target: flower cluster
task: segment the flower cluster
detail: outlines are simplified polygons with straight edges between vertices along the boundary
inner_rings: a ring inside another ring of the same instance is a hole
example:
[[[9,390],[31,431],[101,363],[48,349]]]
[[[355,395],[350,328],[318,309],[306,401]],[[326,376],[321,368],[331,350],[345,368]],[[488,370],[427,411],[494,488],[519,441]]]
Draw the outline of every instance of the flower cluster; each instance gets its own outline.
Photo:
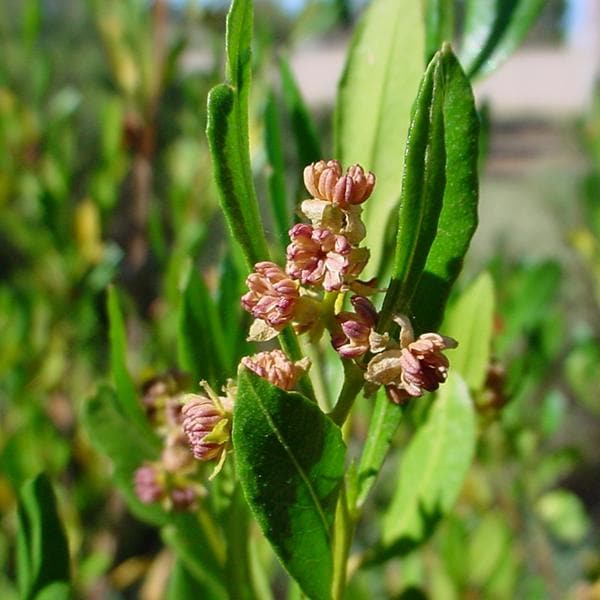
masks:
[[[369,258],[369,249],[360,246],[367,232],[361,217],[363,203],[372,195],[376,176],[364,171],[360,165],[351,166],[344,175],[340,162],[322,160],[305,167],[304,184],[312,197],[301,202],[300,210],[310,223],[299,223],[290,228],[285,269],[272,262],[258,262],[246,282],[249,290],[242,298],[242,306],[256,318],[250,330],[249,340],[266,341],[273,338],[287,325],[292,325],[296,333],[311,332],[311,341],[317,341],[326,326],[330,331],[332,345],[343,359],[355,361],[364,371],[365,387],[368,392],[384,385],[389,398],[397,404],[411,397],[419,397],[426,391],[434,391],[446,380],[449,363],[442,351],[456,346],[455,340],[435,333],[424,333],[415,339],[410,321],[404,315],[394,318],[401,328],[399,340],[393,339],[389,332],[381,333],[377,331],[379,315],[369,296],[378,291],[375,279],[365,282],[358,279]],[[283,389],[291,389],[306,366],[292,363],[281,351],[273,351],[242,359],[242,364]],[[350,301],[353,311],[343,311],[344,292],[355,292]],[[334,302],[327,301],[334,294]]]
[[[380,386],[384,385],[388,396],[395,403],[400,404],[412,397],[421,397],[425,391],[435,391],[447,378],[449,363],[442,351],[457,347],[457,342],[452,338],[435,333],[421,334],[416,340],[409,319],[401,314],[393,319],[401,328],[399,341],[392,340],[388,333],[380,334],[375,330],[378,318],[375,308],[368,299],[360,296],[354,296],[351,301],[356,313],[344,312],[336,316],[341,328],[340,333],[332,337],[333,346],[343,358],[359,358],[368,354],[373,355],[367,364],[364,377],[367,383],[367,389],[375,389]]]
[[[350,290],[368,261],[369,251],[358,246],[365,236],[365,228],[361,218],[362,204],[371,194],[376,179],[372,173],[365,173],[359,165],[350,166],[345,176],[338,161],[331,160],[310,164],[304,171],[305,186],[313,197],[301,203],[301,212],[311,223],[297,223],[289,230],[290,242],[287,248],[287,261],[284,268],[268,261],[258,262],[246,282],[249,290],[242,298],[242,306],[256,319],[250,331],[250,340],[265,341],[274,337],[290,323],[298,334],[308,331],[322,318],[319,312],[321,292],[336,292]]]
[[[178,373],[169,373],[163,376],[152,379],[143,388],[142,402],[151,424],[164,443],[159,460],[151,462],[146,462],[135,471],[133,481],[136,494],[143,503],[159,502],[168,510],[193,510],[198,499],[205,494],[204,488],[194,479],[195,469],[192,453],[181,428],[182,420],[182,388],[186,383],[186,378]]]

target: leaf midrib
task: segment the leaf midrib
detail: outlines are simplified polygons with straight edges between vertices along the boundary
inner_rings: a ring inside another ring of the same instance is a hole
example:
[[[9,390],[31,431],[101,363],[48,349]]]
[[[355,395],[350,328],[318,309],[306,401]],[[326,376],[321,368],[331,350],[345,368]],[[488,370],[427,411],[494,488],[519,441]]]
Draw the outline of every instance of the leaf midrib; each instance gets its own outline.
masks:
[[[265,417],[267,422],[281,445],[284,449],[290,460],[307,488],[323,526],[327,539],[331,539],[326,517],[322,508],[318,497],[308,477],[296,459],[291,449],[286,442],[276,425],[262,399],[252,385],[251,388],[256,402]]]

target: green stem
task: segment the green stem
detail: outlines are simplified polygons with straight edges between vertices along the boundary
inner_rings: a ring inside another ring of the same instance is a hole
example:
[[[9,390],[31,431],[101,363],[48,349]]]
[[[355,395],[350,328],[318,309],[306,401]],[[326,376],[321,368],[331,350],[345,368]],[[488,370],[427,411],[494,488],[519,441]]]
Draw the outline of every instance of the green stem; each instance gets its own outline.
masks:
[[[322,352],[318,341],[316,342],[309,342],[303,345],[303,349],[305,353],[311,361],[311,367],[310,374],[318,402],[321,408],[325,411],[331,410],[332,406],[332,402],[323,367],[323,361]]]
[[[298,339],[292,328],[288,326],[281,333],[278,339],[281,347],[291,359],[295,361],[301,359],[302,355]],[[310,378],[306,375],[304,375],[299,382],[300,391],[307,397],[315,402],[317,401],[315,393]]]
[[[344,382],[336,404],[332,411],[329,414],[329,416],[339,427],[345,422],[357,396],[364,384],[364,378],[362,370],[350,360],[343,360],[344,371],[345,375]]]
[[[354,531],[354,522],[351,517],[348,508],[345,482],[343,482],[341,488],[336,510],[334,533],[333,564],[333,573],[332,596],[333,600],[342,600],[346,586],[347,570],[347,565],[349,553]]]
[[[210,515],[204,507],[200,506],[197,512],[199,522],[206,536],[207,541],[218,563],[222,566],[225,564],[226,556],[226,550],[222,535]]]

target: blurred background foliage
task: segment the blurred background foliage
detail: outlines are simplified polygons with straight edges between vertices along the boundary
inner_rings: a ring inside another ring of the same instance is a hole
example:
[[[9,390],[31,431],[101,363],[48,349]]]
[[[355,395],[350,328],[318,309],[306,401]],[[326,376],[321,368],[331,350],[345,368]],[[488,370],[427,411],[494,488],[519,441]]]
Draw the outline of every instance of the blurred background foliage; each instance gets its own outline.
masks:
[[[208,291],[235,298],[244,280],[238,257],[227,250],[225,229],[217,205],[205,135],[207,91],[221,79],[226,2],[118,0],[69,1],[25,0],[0,5],[0,505],[0,597],[15,598],[16,493],[25,481],[42,470],[49,474],[57,490],[59,511],[67,528],[76,596],[92,598],[157,597],[155,584],[169,564],[156,531],[133,518],[111,483],[109,464],[93,451],[79,421],[80,408],[109,370],[107,285],[116,283],[127,319],[128,365],[137,385],[175,366],[181,285],[191,261],[201,269]],[[560,257],[516,256],[510,249],[510,229],[474,249],[461,284],[466,290],[474,273],[484,267],[491,273],[496,291],[491,368],[478,397],[480,435],[476,460],[454,512],[420,549],[364,564],[352,581],[350,597],[445,598],[600,598],[600,255],[600,92],[589,111],[576,122],[560,123],[578,143],[575,195],[559,199],[546,209],[560,226],[560,238],[545,241],[561,248]],[[330,155],[330,106],[317,107],[312,128],[302,131],[297,111],[306,110],[284,61],[282,89],[276,60],[312,40],[345,39],[364,3],[344,0],[306,0],[289,6],[276,2],[256,2],[253,98],[251,104],[251,148],[260,197],[270,188],[269,153],[263,128],[265,109],[282,119],[282,153],[288,175],[283,187],[299,195],[298,172],[319,150]],[[357,550],[374,539],[373,526],[392,493],[383,477],[357,536]],[[531,39],[558,42],[564,2],[549,1]],[[426,401],[404,423],[395,444],[400,449],[427,410]],[[496,125],[492,107],[484,129],[491,140],[481,164],[494,166]],[[245,350],[231,313],[220,314],[231,341]],[[358,440],[366,433],[359,417],[354,428]],[[222,274],[238,273],[224,288]],[[384,468],[397,469],[397,455]]]

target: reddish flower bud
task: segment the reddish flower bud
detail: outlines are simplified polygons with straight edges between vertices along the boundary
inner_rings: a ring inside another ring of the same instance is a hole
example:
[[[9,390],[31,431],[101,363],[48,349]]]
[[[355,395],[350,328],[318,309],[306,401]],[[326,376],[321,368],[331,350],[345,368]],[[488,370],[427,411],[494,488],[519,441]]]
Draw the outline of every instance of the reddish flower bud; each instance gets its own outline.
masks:
[[[369,350],[370,344],[370,334],[377,321],[377,311],[371,302],[366,298],[359,296],[355,296],[350,300],[357,313],[345,312],[340,313],[336,318],[343,332],[332,337],[332,345],[343,358],[356,358],[363,355]]]

